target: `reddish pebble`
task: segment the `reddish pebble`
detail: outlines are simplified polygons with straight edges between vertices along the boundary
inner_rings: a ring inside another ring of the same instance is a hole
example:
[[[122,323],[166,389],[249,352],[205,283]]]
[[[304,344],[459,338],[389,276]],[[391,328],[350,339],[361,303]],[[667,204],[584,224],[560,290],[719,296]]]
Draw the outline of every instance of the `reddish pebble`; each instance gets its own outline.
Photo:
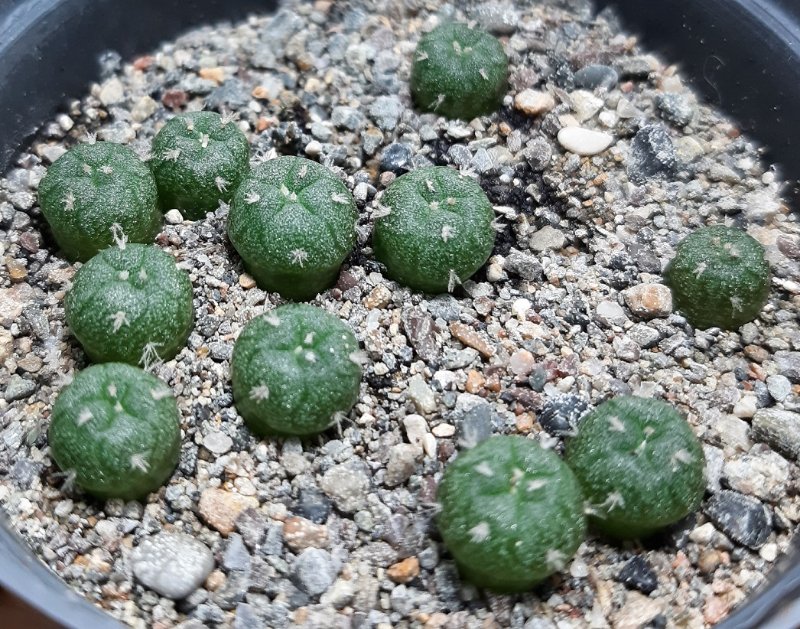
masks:
[[[161,100],[164,105],[169,108],[175,110],[179,109],[185,105],[188,99],[187,93],[182,90],[168,90],[163,95]]]

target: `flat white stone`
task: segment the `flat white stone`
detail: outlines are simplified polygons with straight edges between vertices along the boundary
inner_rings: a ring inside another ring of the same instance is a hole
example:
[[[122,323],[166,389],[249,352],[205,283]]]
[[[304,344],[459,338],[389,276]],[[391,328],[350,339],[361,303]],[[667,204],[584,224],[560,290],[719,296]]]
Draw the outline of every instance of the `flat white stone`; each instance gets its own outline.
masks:
[[[578,127],[565,127],[559,131],[557,138],[559,143],[565,149],[580,156],[591,156],[601,153],[610,147],[614,142],[614,137],[606,133]]]
[[[163,532],[142,541],[131,553],[131,562],[134,575],[143,584],[161,595],[175,600],[184,598],[196,590],[204,581],[215,565],[211,552],[201,541],[182,533],[171,533]]]

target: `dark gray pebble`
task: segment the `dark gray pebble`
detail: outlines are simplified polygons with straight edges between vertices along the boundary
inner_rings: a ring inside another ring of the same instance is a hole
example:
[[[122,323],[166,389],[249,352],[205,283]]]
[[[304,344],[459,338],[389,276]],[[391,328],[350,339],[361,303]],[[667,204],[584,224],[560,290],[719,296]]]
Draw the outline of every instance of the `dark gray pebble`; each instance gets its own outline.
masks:
[[[565,436],[574,434],[578,427],[580,421],[589,409],[589,402],[582,397],[571,394],[565,394],[547,399],[541,411],[538,416],[538,420],[543,429],[550,434],[556,436]]]
[[[719,529],[734,541],[753,549],[758,549],[766,543],[771,531],[771,516],[766,507],[758,500],[731,490],[724,490],[711,497],[704,507],[704,512]]]
[[[653,568],[644,557],[638,555],[631,558],[622,569],[616,578],[617,581],[624,584],[628,588],[637,590],[647,595],[653,592],[658,586],[658,582],[656,574]]]
[[[491,406],[487,403],[481,403],[464,413],[460,421],[456,420],[458,444],[460,448],[471,448],[490,437],[493,431],[492,426],[492,411]]]
[[[651,179],[658,178],[671,178],[676,174],[677,160],[673,143],[666,129],[663,124],[654,124],[643,127],[632,140],[628,156],[627,167],[627,173],[630,181],[636,184],[642,184]]]
[[[407,172],[409,168],[412,155],[412,151],[410,147],[404,144],[398,143],[392,143],[383,150],[380,160],[380,168],[384,171],[390,171],[399,174]]]
[[[318,524],[324,523],[327,519],[331,511],[331,501],[323,493],[316,489],[312,488],[304,488],[300,490],[297,502],[294,508],[295,514]]]
[[[600,64],[591,64],[577,71],[574,76],[575,86],[578,88],[591,90],[600,89],[610,90],[617,86],[619,79],[619,73],[612,67]]]

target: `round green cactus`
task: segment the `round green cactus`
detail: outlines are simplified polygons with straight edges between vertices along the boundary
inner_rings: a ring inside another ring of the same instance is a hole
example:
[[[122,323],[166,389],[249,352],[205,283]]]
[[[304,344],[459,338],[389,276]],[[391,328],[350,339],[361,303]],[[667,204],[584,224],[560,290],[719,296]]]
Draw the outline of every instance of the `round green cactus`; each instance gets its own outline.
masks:
[[[258,434],[311,435],[327,429],[335,423],[337,415],[349,411],[358,399],[361,375],[360,354],[357,341],[349,327],[336,317],[318,308],[305,304],[287,304],[250,321],[244,328],[235,343],[231,363],[233,391],[237,409],[252,430]]]
[[[53,163],[39,184],[38,194],[40,206],[56,241],[70,260],[85,261],[123,235],[132,242],[151,242],[159,230],[162,220],[158,207],[156,183],[148,167],[126,146],[105,142],[96,142],[73,147]]]
[[[227,227],[229,238],[249,271],[263,289],[279,292],[285,298],[296,300],[308,299],[332,285],[337,277],[341,264],[355,245],[357,212],[354,199],[342,182],[320,164],[303,158],[287,156],[271,160],[261,165],[243,180],[232,201]]]
[[[89,260],[75,275],[73,285],[65,298],[65,312],[67,323],[93,362],[121,362],[148,367],[154,361],[171,359],[183,346],[191,330],[193,321],[192,287],[187,273],[177,267],[171,256],[152,245],[128,244],[121,248],[111,247]]]
[[[535,441],[516,436],[495,436],[460,454],[446,469],[438,490],[438,501],[441,507],[437,524],[446,546],[456,560],[462,576],[479,586],[502,592],[526,591],[553,573],[562,569],[584,539],[586,531],[582,491],[574,475],[554,452],[541,448]]]
[[[384,210],[375,225],[373,240],[375,255],[386,267],[390,277],[416,290],[431,293],[450,292],[477,271],[486,261],[491,254],[495,238],[493,209],[485,194],[476,182],[448,167],[428,167],[413,171],[398,178],[386,190],[381,200]]]
[[[634,538],[646,536],[665,526],[675,522],[696,509],[702,499],[705,485],[704,474],[705,459],[701,445],[684,418],[671,405],[658,400],[633,397],[621,397],[607,401],[586,416],[580,423],[577,436],[567,443],[566,461],[577,477],[589,502],[588,510],[597,529],[615,538]]]
[[[493,112],[500,107],[507,89],[508,59],[500,42],[489,33],[458,23],[445,23],[423,36],[417,46],[411,72],[410,86],[413,98],[419,109],[439,113],[450,118],[472,119],[477,116]]]
[[[151,165],[158,187],[159,198],[164,209],[177,208],[188,218],[193,220],[202,218],[209,212],[216,210],[220,201],[229,202],[242,178],[249,171],[249,145],[246,137],[233,121],[214,112],[203,111],[180,114],[168,121],[153,139]]]
[[[168,479],[178,462],[180,453],[180,422],[176,401],[168,387],[158,379],[140,369],[122,363],[107,363],[92,366],[79,373],[71,384],[61,391],[53,407],[48,436],[51,454],[57,465],[85,491],[100,498],[139,499],[158,488]]]
[[[770,287],[770,269],[761,244],[740,229],[718,225],[699,229],[688,236],[678,245],[676,255],[665,270],[665,279],[671,289],[676,309],[682,312],[690,323],[697,328],[719,327],[725,329],[735,329],[757,317],[768,298]]]

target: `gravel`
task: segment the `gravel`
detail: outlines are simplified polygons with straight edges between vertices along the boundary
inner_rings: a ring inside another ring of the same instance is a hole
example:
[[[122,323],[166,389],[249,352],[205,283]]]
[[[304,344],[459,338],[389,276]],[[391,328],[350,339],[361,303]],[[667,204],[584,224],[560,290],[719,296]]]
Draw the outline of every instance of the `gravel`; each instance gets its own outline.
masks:
[[[132,60],[106,54],[100,81],[43,125],[0,183],[0,501],[11,525],[63,582],[132,627],[376,626],[572,628],[712,625],[758,587],[784,552],[800,519],[797,458],[800,454],[800,330],[796,314],[800,283],[800,226],[781,198],[782,181],[740,129],[690,93],[671,61],[646,54],[607,11],[595,16],[587,0],[545,0],[536,3],[361,0],[345,3],[288,1],[276,14],[194,30]],[[50,458],[46,434],[54,397],[88,361],[64,322],[63,299],[77,267],[60,258],[37,206],[36,189],[48,165],[69,147],[93,137],[122,142],[144,157],[156,132],[176,112],[204,108],[234,112],[253,149],[253,164],[284,154],[307,155],[329,168],[355,195],[359,211],[359,242],[334,287],[312,301],[350,324],[368,358],[358,403],[330,432],[310,440],[259,439],[249,432],[233,406],[229,375],[231,345],[246,322],[283,302],[258,288],[226,241],[227,206],[194,223],[170,208],[157,242],[188,272],[194,287],[196,323],[185,349],[153,370],[177,396],[184,434],[180,464],[166,486],[143,502],[93,501],[72,486]],[[586,540],[569,568],[529,594],[486,596],[462,581],[435,528],[436,488],[448,460],[492,434],[521,434],[560,451],[586,411],[620,393],[667,399],[685,415],[707,453],[707,494],[699,510],[636,553],[593,536]],[[448,295],[415,294],[389,279],[371,252],[371,232],[386,187],[405,171],[431,164],[455,167],[481,184],[496,211],[497,241],[488,264]],[[681,240],[696,227],[717,222],[740,226],[765,245],[773,274],[772,292],[759,320],[736,331],[694,330],[674,307],[660,274]],[[509,91],[499,112],[471,121],[450,121],[413,109],[407,85],[413,49],[422,32],[449,18],[475,20],[500,35],[510,60]]]
[[[188,535],[177,533],[161,533],[141,542],[131,553],[131,564],[134,576],[145,585],[165,597],[173,599],[181,599],[194,592],[210,573],[214,566],[214,560],[210,551],[203,543]]]

